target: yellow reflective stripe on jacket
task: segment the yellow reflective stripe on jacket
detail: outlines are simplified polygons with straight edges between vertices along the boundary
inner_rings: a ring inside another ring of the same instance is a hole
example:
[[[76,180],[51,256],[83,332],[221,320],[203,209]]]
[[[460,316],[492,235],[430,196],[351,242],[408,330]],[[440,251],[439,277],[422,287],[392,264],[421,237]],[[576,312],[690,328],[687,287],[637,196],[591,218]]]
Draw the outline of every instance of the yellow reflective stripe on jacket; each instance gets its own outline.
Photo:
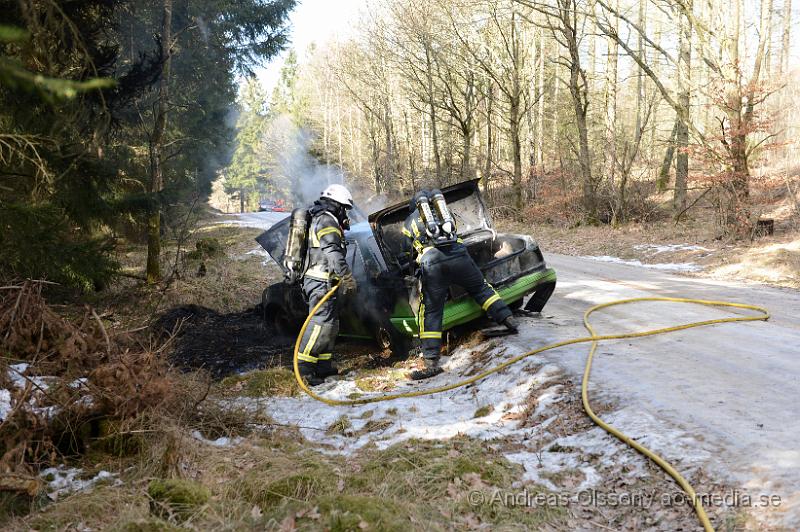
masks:
[[[420,333],[420,339],[441,339],[442,337],[442,332],[438,332],[429,331]]]
[[[500,296],[499,295],[495,293],[494,295],[490,297],[483,303],[482,308],[485,311],[493,304],[499,300],[500,300]]]
[[[404,226],[402,229],[402,233],[406,236],[410,238],[414,238],[413,237],[412,233],[406,228]]]
[[[434,249],[434,246],[423,247],[421,243],[420,246],[417,251],[418,251],[418,255],[416,261],[419,263],[425,253],[432,249]]]
[[[332,356],[332,353],[321,353],[323,354],[318,354],[317,358],[322,361],[323,360],[331,360]]]
[[[421,233],[416,221],[416,219],[415,219],[413,220],[412,221],[412,228],[413,232],[416,237],[419,237]]]
[[[298,360],[300,360],[306,362],[316,363],[318,360],[316,357],[302,353],[298,353]]]
[[[327,227],[320,230],[316,233],[316,237],[319,242],[325,235],[332,234],[334,233],[337,234],[341,237],[343,236],[341,231],[335,227]]]

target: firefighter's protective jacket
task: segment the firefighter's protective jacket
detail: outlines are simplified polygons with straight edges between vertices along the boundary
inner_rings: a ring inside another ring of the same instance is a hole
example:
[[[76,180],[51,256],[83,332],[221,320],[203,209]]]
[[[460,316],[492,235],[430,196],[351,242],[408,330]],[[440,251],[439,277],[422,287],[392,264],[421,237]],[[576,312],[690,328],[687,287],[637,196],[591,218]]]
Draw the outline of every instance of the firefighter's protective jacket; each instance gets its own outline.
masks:
[[[340,278],[351,272],[346,261],[346,250],[342,227],[337,217],[329,210],[316,206],[311,210],[312,218],[309,230],[308,255],[308,268],[304,276],[320,280],[326,280]]]

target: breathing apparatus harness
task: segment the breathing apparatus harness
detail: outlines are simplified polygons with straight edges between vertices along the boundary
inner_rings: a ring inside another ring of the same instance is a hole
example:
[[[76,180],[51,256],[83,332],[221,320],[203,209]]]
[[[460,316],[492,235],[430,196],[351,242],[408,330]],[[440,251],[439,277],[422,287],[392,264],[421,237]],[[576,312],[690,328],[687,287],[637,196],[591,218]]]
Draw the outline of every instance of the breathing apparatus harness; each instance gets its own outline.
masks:
[[[458,242],[455,222],[442,192],[437,189],[430,191],[423,190],[417,193],[412,200],[412,207],[417,210],[423,227],[419,228],[414,220],[412,225],[414,245],[419,258],[427,247],[446,247]]]
[[[325,197],[320,197],[311,208],[298,208],[293,210],[290,218],[289,229],[284,255],[282,262],[285,270],[285,281],[289,284],[296,284],[301,280],[308,267],[309,241],[309,234],[313,218],[322,213],[326,213],[334,217],[342,228],[347,231],[351,226],[347,212],[347,207]]]

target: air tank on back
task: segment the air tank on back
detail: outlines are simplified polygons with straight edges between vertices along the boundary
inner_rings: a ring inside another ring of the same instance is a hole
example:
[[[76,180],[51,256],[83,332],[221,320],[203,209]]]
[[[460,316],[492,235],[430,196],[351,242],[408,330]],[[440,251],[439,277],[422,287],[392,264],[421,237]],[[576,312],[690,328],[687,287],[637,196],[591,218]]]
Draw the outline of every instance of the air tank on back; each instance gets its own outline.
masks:
[[[286,246],[283,259],[283,264],[286,270],[285,277],[286,281],[291,284],[298,282],[304,273],[304,268],[307,251],[307,245],[308,229],[310,222],[310,215],[307,209],[301,208],[292,210]]]
[[[431,198],[434,208],[436,216],[437,215],[441,230],[444,233],[449,237],[453,237],[455,230],[455,224],[451,213],[448,207],[443,194],[440,190],[436,189],[431,192]]]
[[[431,208],[429,198],[427,193],[418,195],[417,202],[417,207],[421,217],[427,233],[429,237],[436,237],[439,233],[439,227],[435,216]]]

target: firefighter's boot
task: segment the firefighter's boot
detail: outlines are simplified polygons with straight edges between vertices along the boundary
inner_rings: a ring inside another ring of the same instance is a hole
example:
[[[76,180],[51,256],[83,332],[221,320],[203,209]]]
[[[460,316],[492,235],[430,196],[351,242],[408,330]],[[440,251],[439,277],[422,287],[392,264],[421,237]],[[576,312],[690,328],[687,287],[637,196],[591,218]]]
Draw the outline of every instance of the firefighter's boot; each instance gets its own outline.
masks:
[[[313,387],[323,383],[324,382],[324,378],[319,377],[317,373],[317,363],[303,361],[299,361],[298,364],[299,372],[302,378],[304,378],[308,385]]]

